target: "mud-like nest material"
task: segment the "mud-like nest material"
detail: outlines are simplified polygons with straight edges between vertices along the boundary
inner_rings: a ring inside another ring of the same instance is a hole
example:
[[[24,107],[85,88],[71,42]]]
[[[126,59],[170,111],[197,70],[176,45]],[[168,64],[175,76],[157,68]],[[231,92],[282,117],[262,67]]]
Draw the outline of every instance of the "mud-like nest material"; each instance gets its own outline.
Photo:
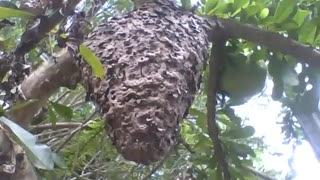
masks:
[[[202,73],[208,54],[207,27],[209,26],[206,21],[187,11],[168,0],[159,0],[147,3],[125,15],[114,17],[96,27],[84,42],[100,59],[105,69],[105,79],[100,79],[93,76],[90,66],[82,61],[81,65],[83,83],[90,97],[100,108],[103,117],[106,121],[106,128],[109,136],[117,149],[125,159],[140,163],[147,164],[158,160],[165,155],[176,142],[176,136],[179,129],[179,124],[187,112],[199,87]]]

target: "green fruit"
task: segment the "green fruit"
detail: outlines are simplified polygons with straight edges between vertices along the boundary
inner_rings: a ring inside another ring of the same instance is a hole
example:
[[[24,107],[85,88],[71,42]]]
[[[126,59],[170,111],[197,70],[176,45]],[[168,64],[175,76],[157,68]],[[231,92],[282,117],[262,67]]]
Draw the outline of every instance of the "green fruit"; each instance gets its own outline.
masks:
[[[246,101],[258,93],[262,91],[264,87],[267,74],[266,66],[264,61],[253,61],[247,60],[246,56],[241,55],[237,57],[229,56],[226,62],[224,72],[222,73],[221,86],[222,91],[227,93],[228,97],[229,95],[232,100],[242,101]]]

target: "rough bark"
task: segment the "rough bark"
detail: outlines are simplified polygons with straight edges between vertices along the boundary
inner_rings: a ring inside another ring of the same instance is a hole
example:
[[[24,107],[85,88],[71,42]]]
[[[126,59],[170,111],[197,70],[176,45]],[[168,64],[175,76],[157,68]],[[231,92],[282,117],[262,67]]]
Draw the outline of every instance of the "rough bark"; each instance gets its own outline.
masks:
[[[83,61],[79,62],[82,73],[82,81],[91,99],[99,106],[103,117],[106,121],[106,128],[110,138],[124,158],[140,163],[147,164],[161,159],[176,142],[176,135],[181,121],[186,114],[200,85],[201,75],[205,65],[208,54],[208,47],[207,32],[210,28],[208,22],[183,9],[170,0],[158,0],[142,4],[130,13],[112,18],[108,21],[96,27],[84,43],[101,59],[105,72],[105,79],[100,79],[92,75],[91,68]]]
[[[62,51],[57,55],[57,64],[44,64],[30,75],[21,85],[21,92],[24,100],[36,99],[37,100],[19,109],[12,111],[7,115],[13,120],[21,126],[27,128],[35,114],[39,111],[42,106],[44,106],[47,100],[59,87],[64,86],[70,87],[76,83],[79,76],[79,70],[75,65],[72,58],[67,51]],[[33,167],[21,146],[20,146],[8,137],[1,128],[1,123],[0,126],[0,166],[1,164],[0,172],[0,180],[34,180],[38,179]],[[9,164],[14,166],[14,172],[3,172],[1,169]],[[2,160],[6,158],[6,162]]]

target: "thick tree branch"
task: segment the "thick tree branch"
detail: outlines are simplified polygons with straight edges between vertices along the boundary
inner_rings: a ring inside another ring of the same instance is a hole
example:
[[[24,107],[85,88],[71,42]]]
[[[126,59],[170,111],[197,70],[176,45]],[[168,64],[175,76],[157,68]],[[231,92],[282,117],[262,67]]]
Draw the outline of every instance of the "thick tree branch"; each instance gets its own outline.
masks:
[[[34,116],[46,102],[49,97],[61,86],[65,86],[69,87],[76,84],[79,79],[79,74],[78,69],[74,63],[72,58],[66,50],[63,50],[57,57],[57,63],[45,64],[43,65],[34,72],[26,79],[25,79],[21,85],[21,94],[25,100],[35,99],[35,101],[23,107],[16,110],[11,110],[8,116],[20,125],[26,127]]]
[[[39,19],[41,19],[40,24],[35,28],[37,29],[33,28],[28,29],[22,34],[21,41],[18,45],[15,51],[15,55],[19,56],[23,55],[35,47],[45,36],[48,33],[64,18],[73,13],[74,9],[76,6],[80,1],[81,0],[69,0],[66,5],[65,5],[60,12],[60,8],[55,10],[55,12],[51,15],[47,17],[48,16],[43,16]]]
[[[300,43],[292,39],[285,37],[281,34],[268,31],[262,29],[251,25],[242,23],[232,19],[228,19],[218,18],[218,21],[222,27],[222,29],[229,37],[234,38],[240,38],[266,47],[276,52],[281,52],[281,53],[290,55],[297,58],[299,62],[320,66],[320,51],[306,45]],[[212,20],[216,23],[217,19],[210,17],[210,21],[212,22]],[[212,30],[215,31],[215,29]]]
[[[218,162],[218,167],[223,173],[223,179],[230,180],[231,176],[228,168],[228,164],[226,160],[225,154],[222,147],[221,142],[219,138],[219,131],[216,120],[216,104],[217,106],[216,95],[218,90],[219,82],[219,77],[221,65],[223,61],[223,51],[226,41],[224,37],[220,30],[215,32],[215,42],[212,43],[211,57],[209,63],[209,75],[208,82],[207,105],[207,114],[208,132],[214,146],[214,156]]]

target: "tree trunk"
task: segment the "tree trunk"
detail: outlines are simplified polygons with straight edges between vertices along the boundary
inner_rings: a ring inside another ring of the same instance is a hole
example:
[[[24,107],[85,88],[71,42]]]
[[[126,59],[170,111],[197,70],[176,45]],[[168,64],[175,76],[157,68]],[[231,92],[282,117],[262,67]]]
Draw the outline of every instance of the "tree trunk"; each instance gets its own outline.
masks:
[[[126,159],[140,163],[147,164],[158,160],[166,154],[176,142],[176,135],[179,130],[179,124],[186,115],[200,84],[202,74],[208,55],[208,45],[207,34],[210,29],[210,25],[207,21],[176,5],[173,0],[157,0],[149,2],[145,2],[141,4],[136,3],[136,9],[122,16],[114,17],[96,27],[84,43],[101,59],[105,72],[105,79],[99,79],[93,75],[90,67],[83,61],[78,61],[82,72],[82,79],[89,96],[99,107],[105,121],[108,134],[118,151]]]

